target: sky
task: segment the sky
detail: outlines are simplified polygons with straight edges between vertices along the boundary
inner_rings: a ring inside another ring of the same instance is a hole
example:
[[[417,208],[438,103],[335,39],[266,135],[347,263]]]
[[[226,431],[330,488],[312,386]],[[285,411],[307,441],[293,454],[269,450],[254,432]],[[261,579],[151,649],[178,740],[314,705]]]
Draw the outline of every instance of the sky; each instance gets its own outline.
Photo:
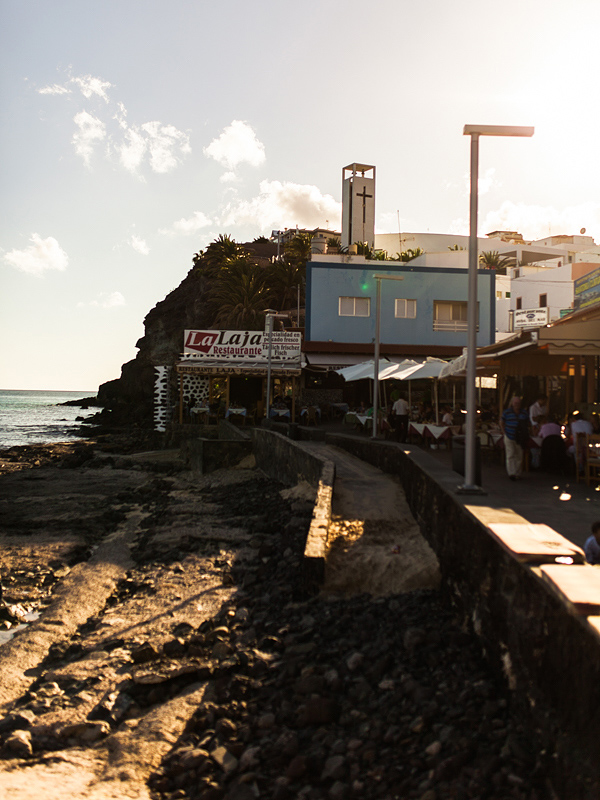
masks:
[[[502,4],[463,0],[443,4],[440,0],[306,0],[301,4],[275,0],[0,0],[0,171],[0,389],[91,390],[120,375],[121,364],[135,357],[146,314],[186,277],[195,254],[223,232],[242,242],[284,227],[340,227],[342,167],[357,161],[377,166],[376,232],[468,233],[469,137],[463,135],[464,124],[528,125],[536,128],[532,139],[484,138],[480,145],[479,234],[498,229],[518,230],[528,239],[586,231],[600,244],[600,85],[597,52],[600,6],[597,0],[505,0]]]

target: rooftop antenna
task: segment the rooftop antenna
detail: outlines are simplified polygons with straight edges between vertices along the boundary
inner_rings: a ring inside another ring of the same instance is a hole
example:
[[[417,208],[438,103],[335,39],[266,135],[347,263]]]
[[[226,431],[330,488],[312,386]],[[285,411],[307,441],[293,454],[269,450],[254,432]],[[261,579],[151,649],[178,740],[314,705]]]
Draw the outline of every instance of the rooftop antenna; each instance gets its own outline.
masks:
[[[398,209],[397,211],[398,226],[399,234],[399,243],[400,253],[402,250],[402,238],[401,233],[400,214]]]

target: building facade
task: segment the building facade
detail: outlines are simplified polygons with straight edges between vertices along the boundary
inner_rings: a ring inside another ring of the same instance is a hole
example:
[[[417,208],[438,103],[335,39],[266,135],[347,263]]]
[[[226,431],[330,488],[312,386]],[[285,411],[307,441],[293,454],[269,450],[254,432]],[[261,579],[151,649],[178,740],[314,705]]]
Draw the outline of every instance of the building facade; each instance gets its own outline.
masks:
[[[455,348],[458,353],[467,343],[467,273],[464,269],[414,267],[410,264],[391,267],[388,262],[369,261],[359,256],[325,256],[317,259],[313,256],[307,267],[305,342],[320,342],[324,351],[328,345],[372,345],[376,335],[376,275],[389,276],[394,280],[381,279],[380,342],[384,353],[386,345],[393,345],[395,349],[405,347],[407,356],[415,352],[414,347],[419,346],[424,355],[437,355],[444,351],[439,348]],[[479,323],[477,343],[480,347],[495,341],[495,273],[480,269],[478,284]]]

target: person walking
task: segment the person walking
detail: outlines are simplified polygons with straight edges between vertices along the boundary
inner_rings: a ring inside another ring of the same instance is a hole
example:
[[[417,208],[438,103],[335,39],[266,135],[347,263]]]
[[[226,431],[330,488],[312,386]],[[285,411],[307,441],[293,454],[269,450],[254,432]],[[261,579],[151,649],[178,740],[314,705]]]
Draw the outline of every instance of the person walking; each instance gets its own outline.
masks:
[[[504,443],[506,458],[506,469],[510,480],[515,481],[521,478],[524,448],[526,445],[529,433],[528,429],[529,417],[526,411],[522,410],[522,402],[520,397],[514,396],[511,400],[508,408],[503,412],[500,422],[500,427],[504,436]]]
[[[410,408],[404,394],[402,394],[394,403],[392,407],[392,421],[396,436],[396,441],[406,442],[408,431],[409,418]]]

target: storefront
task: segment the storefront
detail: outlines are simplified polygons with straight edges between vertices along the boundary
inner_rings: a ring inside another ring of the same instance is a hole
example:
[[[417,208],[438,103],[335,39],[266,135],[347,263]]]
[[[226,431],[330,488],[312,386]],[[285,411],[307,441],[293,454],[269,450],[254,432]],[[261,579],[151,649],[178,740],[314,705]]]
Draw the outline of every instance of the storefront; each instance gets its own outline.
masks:
[[[294,420],[299,381],[302,371],[301,336],[300,332],[276,331],[271,334],[261,331],[186,330],[184,334],[184,346],[182,358],[176,363],[174,369],[177,386],[177,417],[178,423],[209,420],[217,416],[249,418],[256,422],[264,416],[267,405],[272,406],[279,395],[287,400],[290,408],[290,419]]]

